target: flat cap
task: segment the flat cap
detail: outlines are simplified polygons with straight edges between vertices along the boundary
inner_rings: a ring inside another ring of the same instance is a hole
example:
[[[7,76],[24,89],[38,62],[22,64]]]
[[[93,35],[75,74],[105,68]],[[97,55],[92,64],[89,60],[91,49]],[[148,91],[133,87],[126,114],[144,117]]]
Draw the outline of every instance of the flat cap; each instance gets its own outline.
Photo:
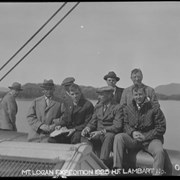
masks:
[[[72,85],[70,84],[74,83],[75,79],[74,77],[69,77],[65,78],[62,82],[61,85],[65,86],[68,85]]]
[[[114,90],[115,89],[111,86],[106,86],[104,87],[99,88],[95,91],[98,93],[107,92],[113,92]]]

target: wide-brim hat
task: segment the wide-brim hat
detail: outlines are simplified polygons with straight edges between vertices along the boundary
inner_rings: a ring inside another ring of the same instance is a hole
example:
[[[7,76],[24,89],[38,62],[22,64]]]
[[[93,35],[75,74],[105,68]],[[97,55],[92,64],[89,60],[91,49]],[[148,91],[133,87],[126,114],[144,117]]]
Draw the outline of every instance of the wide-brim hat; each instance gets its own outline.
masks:
[[[17,91],[22,91],[24,89],[21,88],[21,84],[17,82],[15,82],[11,85],[13,86],[9,86],[10,89],[13,89]]]
[[[97,88],[96,92],[99,93],[108,92],[112,92],[110,93],[114,92],[114,88],[111,86],[104,86],[106,87]]]
[[[111,71],[106,75],[104,76],[104,80],[107,80],[107,78],[113,78],[117,80],[115,81],[119,81],[120,79],[120,78],[116,76],[115,72]]]
[[[43,84],[39,86],[44,89],[49,89],[54,88],[55,84],[54,86],[54,83],[52,79],[48,80],[44,80]]]
[[[73,77],[69,77],[65,78],[62,82],[61,85],[66,86],[71,85],[73,82],[74,84],[75,78]]]

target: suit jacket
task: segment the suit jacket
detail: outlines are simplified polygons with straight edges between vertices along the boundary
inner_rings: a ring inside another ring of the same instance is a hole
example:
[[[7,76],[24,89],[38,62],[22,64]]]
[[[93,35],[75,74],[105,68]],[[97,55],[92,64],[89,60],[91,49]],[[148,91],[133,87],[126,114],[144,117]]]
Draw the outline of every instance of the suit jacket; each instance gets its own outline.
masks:
[[[9,93],[7,93],[2,100],[0,106],[0,129],[6,129],[14,131],[17,131],[16,124],[16,115],[18,111],[18,107],[15,99],[13,95]]]
[[[124,90],[122,94],[121,100],[120,103],[122,105],[127,105],[132,103],[133,98],[132,89],[134,85],[131,86],[125,89]],[[145,87],[146,95],[153,103],[157,103],[159,105],[158,99],[154,90],[154,89],[148,86],[143,84]]]
[[[98,108],[97,106],[96,108],[92,117],[92,118],[88,124],[87,127],[89,127],[91,131],[106,129],[107,132],[111,132],[116,133],[121,132],[123,128],[123,110],[120,104],[114,103],[113,100],[105,112],[103,112],[103,104],[99,104]]]
[[[33,102],[29,109],[27,116],[28,123],[30,126],[29,132],[28,135],[28,141],[36,141],[40,142],[42,141],[46,142],[49,136],[49,134],[44,134],[39,128],[42,124],[51,125],[53,124],[53,119],[62,118],[64,114],[65,109],[63,103],[59,101],[60,100],[53,97],[49,106],[46,106],[45,98],[43,95],[42,97],[36,98]]]
[[[74,128],[79,131],[82,131],[87,124],[91,118],[94,110],[94,107],[92,103],[83,97],[82,96],[77,105],[78,106],[75,106],[70,102],[71,103],[65,102],[66,109],[65,116],[61,121],[60,124],[62,126],[66,126],[68,128]]]
[[[114,95],[113,100],[119,104],[121,99],[124,88],[120,88],[116,86],[116,90]]]
[[[134,131],[140,131],[145,137],[144,144],[149,142],[154,139],[160,139],[163,143],[163,136],[166,130],[166,120],[163,113],[160,108],[157,104],[150,101],[146,100],[142,107],[138,110],[137,106],[134,100],[133,99],[132,103],[124,107],[124,131],[132,137],[133,130]]]

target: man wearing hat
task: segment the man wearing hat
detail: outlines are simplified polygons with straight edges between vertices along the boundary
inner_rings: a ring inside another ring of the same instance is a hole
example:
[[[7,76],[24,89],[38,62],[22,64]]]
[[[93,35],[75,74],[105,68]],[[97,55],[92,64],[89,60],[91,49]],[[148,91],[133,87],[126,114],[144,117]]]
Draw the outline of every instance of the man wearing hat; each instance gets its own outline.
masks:
[[[121,98],[122,94],[122,93],[124,89],[116,86],[116,84],[120,79],[120,78],[116,76],[115,72],[111,71],[106,75],[104,76],[104,80],[106,80],[108,86],[110,86],[114,88],[113,95],[114,93],[114,95],[113,99],[118,103],[120,103]]]
[[[13,85],[9,87],[10,91],[5,95],[1,101],[0,108],[0,129],[4,129],[8,130],[17,131],[16,122],[16,115],[18,111],[18,107],[16,102],[16,98],[18,95],[21,90],[22,92],[21,84],[17,82],[15,82],[12,84]]]
[[[93,115],[91,119],[87,125],[83,130],[81,134],[82,136],[81,140],[82,142],[86,142],[92,146],[93,146],[94,151],[96,151],[96,149],[100,144],[100,158],[108,167],[109,165],[109,157],[110,153],[113,149],[113,143],[115,134],[122,132],[123,117],[122,108],[121,106],[114,101],[113,96],[114,88],[111,86],[108,86],[97,89],[97,92],[99,96],[99,100],[100,100],[99,104],[96,108]]]
[[[63,104],[59,99],[54,97],[55,86],[53,82],[53,80],[44,80],[43,84],[41,86],[44,95],[40,97],[35,99],[29,109],[27,116],[28,123],[30,127],[28,135],[28,141],[43,142],[47,142],[49,137],[50,133],[55,130],[56,125],[59,120],[60,123],[60,119],[63,117],[65,109]]]
[[[69,101],[72,102],[70,96],[69,91],[69,87],[75,82],[75,78],[73,77],[68,77],[64,79],[61,84],[62,88],[61,97],[66,103],[66,101],[69,102]]]
[[[61,84],[62,88],[62,91],[60,93],[60,97],[63,101],[66,107],[66,112],[69,108],[68,107],[69,105],[73,106],[73,104],[72,99],[70,95],[69,88],[73,83],[74,85],[75,79],[74,77],[68,77],[64,79]],[[69,110],[69,114],[71,113]]]

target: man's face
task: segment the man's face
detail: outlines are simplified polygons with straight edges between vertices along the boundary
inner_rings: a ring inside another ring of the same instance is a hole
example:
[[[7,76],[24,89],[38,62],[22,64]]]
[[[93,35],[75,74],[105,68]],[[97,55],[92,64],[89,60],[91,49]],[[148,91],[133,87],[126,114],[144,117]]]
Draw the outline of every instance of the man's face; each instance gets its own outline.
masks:
[[[66,85],[64,87],[67,92],[69,92],[69,87],[72,85],[70,84]]]
[[[142,89],[138,89],[137,91],[133,90],[133,98],[137,104],[140,104],[144,102],[146,96],[144,90]]]
[[[112,97],[112,92],[100,92],[102,93],[98,93],[98,99],[99,99],[101,103],[105,103],[109,101],[110,101],[110,100]]]
[[[69,92],[72,99],[74,103],[78,103],[81,97],[81,92],[77,89],[76,89],[72,91],[70,89],[70,92]]]
[[[140,85],[142,82],[142,76],[141,72],[136,72],[138,73],[133,73],[131,76],[131,80],[132,80],[134,85]]]
[[[110,86],[115,87],[115,86],[117,82],[118,81],[114,78],[107,78],[107,80],[106,81],[108,86]]]
[[[16,97],[19,95],[20,91],[16,90],[13,89],[12,92],[13,96]]]
[[[52,97],[55,89],[53,88],[48,88],[50,89],[45,89],[43,90],[43,94],[48,98]]]

